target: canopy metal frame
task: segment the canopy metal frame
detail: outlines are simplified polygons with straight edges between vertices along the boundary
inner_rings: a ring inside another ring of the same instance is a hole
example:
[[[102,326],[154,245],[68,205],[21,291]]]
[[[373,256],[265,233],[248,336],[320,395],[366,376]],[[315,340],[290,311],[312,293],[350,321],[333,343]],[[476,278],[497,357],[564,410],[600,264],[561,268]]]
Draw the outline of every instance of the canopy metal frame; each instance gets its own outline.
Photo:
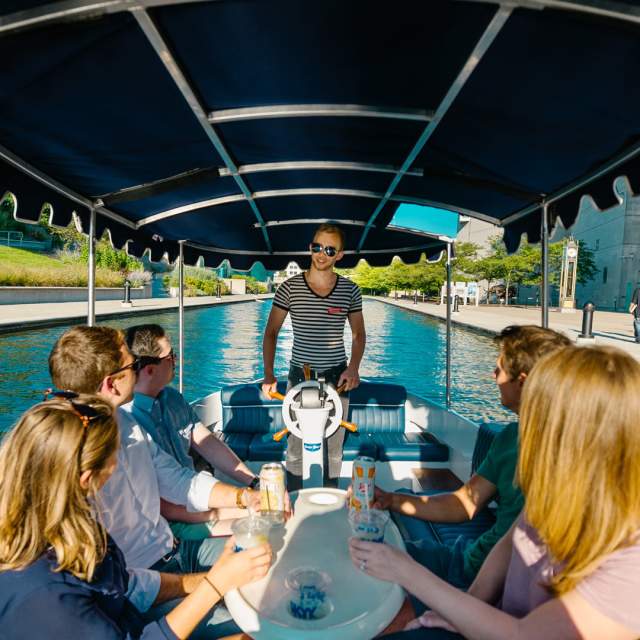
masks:
[[[178,88],[213,146],[229,170],[248,203],[261,227],[267,249],[271,250],[271,242],[261,214],[244,179],[238,174],[237,167],[218,134],[208,121],[206,113],[184,73],[180,68],[168,45],[147,12],[144,8],[136,8],[131,11],[142,30]]]
[[[0,17],[0,32],[11,31],[47,22],[83,16],[98,16],[104,14],[173,5],[202,2],[209,0],[64,0],[57,2],[53,2]],[[640,7],[620,3],[613,0],[463,0],[487,4],[508,6],[514,9],[519,7],[541,9],[547,8],[601,16],[640,24]]]

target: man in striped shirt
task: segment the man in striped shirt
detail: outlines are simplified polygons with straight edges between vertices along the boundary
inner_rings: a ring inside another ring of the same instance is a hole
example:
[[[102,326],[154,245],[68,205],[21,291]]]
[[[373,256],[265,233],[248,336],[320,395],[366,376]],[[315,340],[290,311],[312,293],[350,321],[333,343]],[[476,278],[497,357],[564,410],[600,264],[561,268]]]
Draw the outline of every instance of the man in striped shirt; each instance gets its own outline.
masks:
[[[311,264],[308,270],[289,279],[280,285],[276,293],[263,340],[264,380],[261,388],[266,395],[275,390],[274,360],[278,334],[287,314],[291,315],[294,340],[288,380],[289,388],[304,380],[304,364],[310,365],[313,378],[322,377],[337,388],[344,384],[345,393],[359,385],[360,380],[358,371],[365,347],[366,338],[360,290],[356,284],[334,272],[334,265],[343,257],[345,233],[336,225],[322,224],[316,231],[310,246]],[[325,451],[328,458],[324,473],[335,483],[340,475],[344,429],[340,428],[328,439]],[[299,438],[290,435],[287,450],[287,468],[290,490],[299,488],[302,471],[302,446]],[[345,320],[349,321],[352,334],[351,356],[348,363],[344,346]],[[343,403],[346,418],[347,399]]]

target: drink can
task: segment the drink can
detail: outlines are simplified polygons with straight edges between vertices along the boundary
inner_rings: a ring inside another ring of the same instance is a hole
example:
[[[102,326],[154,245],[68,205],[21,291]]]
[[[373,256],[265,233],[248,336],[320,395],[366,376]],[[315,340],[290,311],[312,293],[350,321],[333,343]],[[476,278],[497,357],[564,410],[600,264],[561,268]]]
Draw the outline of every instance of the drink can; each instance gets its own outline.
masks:
[[[275,522],[284,522],[285,498],[285,472],[283,466],[278,463],[269,463],[262,466],[260,474],[260,488],[261,512]]]
[[[359,456],[353,461],[352,482],[352,490],[350,507],[358,512],[364,508],[372,508],[374,501],[375,473],[375,462],[373,458],[364,456]]]

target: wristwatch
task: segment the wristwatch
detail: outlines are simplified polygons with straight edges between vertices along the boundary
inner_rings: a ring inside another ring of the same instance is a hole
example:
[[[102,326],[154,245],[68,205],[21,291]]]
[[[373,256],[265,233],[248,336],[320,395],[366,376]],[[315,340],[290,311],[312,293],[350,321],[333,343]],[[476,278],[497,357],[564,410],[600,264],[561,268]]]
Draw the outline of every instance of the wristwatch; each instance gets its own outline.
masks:
[[[255,490],[259,488],[260,483],[260,479],[259,476],[254,476],[254,477],[248,485],[247,485],[249,489]]]
[[[247,507],[242,501],[242,497],[247,488],[241,487],[240,487],[236,489],[236,504],[237,508],[244,509],[248,508]]]

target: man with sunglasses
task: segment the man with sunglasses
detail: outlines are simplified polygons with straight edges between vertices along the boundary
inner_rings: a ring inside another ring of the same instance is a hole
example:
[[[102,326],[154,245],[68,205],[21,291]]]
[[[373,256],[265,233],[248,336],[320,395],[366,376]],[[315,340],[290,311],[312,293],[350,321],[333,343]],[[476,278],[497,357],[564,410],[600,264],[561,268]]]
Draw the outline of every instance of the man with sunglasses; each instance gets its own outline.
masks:
[[[192,468],[183,466],[163,451],[137,422],[132,414],[121,409],[132,398],[137,374],[146,362],[131,354],[120,331],[107,327],[76,326],[68,330],[58,339],[49,356],[49,369],[53,383],[59,390],[98,394],[113,407],[119,427],[120,439],[117,468],[101,490],[99,505],[105,526],[124,554],[130,573],[127,595],[148,621],[158,619],[176,605],[176,601],[194,590],[204,577],[202,572],[213,565],[223,551],[226,539],[180,540],[175,537],[160,510],[160,498],[186,506],[189,511],[206,512],[215,508],[257,505],[260,493],[220,482],[205,472],[195,473]],[[218,607],[211,618],[204,620],[191,638],[216,637],[214,626],[220,623],[227,626],[230,617],[227,611]]]
[[[327,382],[347,392],[357,387],[360,381],[358,370],[365,349],[366,337],[360,290],[356,284],[334,272],[334,266],[344,255],[345,234],[342,229],[332,224],[323,224],[318,227],[310,244],[311,263],[308,270],[283,282],[276,292],[263,340],[264,377],[262,391],[269,397],[269,393],[276,390],[276,378],[274,372],[274,362],[278,333],[288,313],[291,317],[294,338],[288,382],[290,388],[305,379],[304,366],[309,365],[314,378],[324,377]],[[339,428],[327,441],[327,479],[329,484],[335,484],[340,476],[344,430]],[[302,463],[302,447],[300,438],[289,435],[287,451],[287,471],[290,490],[301,485]],[[347,362],[344,344],[344,330],[347,319],[352,332],[351,359]],[[348,396],[342,401],[345,414],[348,407]]]
[[[260,481],[228,446],[202,424],[191,406],[177,389],[169,386],[175,375],[175,356],[169,337],[161,326],[156,324],[144,324],[131,327],[126,331],[126,341],[131,353],[140,358],[141,364],[132,401],[121,408],[130,413],[164,451],[184,466],[194,470],[193,452],[202,456],[212,467],[228,476],[242,485],[255,489]],[[180,540],[197,540],[216,535],[230,535],[233,519],[247,514],[234,509],[214,509],[202,512],[189,512],[184,506],[161,500],[161,513],[169,521],[172,531]]]

